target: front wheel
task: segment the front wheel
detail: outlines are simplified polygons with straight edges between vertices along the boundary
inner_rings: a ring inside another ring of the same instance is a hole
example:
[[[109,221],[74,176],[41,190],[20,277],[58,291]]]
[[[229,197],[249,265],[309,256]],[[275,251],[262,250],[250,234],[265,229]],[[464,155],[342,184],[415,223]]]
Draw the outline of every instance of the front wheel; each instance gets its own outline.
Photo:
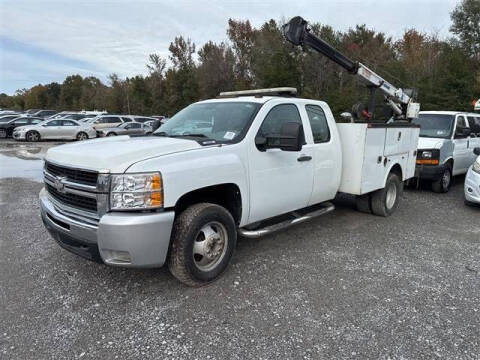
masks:
[[[397,207],[399,202],[399,198],[402,192],[403,186],[397,174],[391,173],[387,176],[387,180],[384,188],[376,191],[371,194],[371,206],[373,214],[380,216],[386,217],[391,215],[395,211]]]
[[[176,278],[187,285],[197,287],[207,284],[221,275],[227,267],[232,257],[236,245],[237,235],[235,221],[229,212],[223,207],[209,203],[199,203],[189,207],[180,214],[175,220],[172,232],[172,242],[168,262],[169,269]]]
[[[84,132],[81,132],[77,134],[76,139],[79,141],[87,140],[88,139],[88,135]]]
[[[107,137],[114,136],[116,136],[116,134],[112,132],[111,132],[107,134]]]
[[[451,167],[446,167],[441,177],[437,180],[433,182],[432,183],[432,190],[437,193],[444,193],[448,192],[451,186],[452,180],[452,172],[450,168]]]
[[[40,140],[40,134],[36,131],[31,131],[27,132],[25,137],[28,142],[36,142]]]

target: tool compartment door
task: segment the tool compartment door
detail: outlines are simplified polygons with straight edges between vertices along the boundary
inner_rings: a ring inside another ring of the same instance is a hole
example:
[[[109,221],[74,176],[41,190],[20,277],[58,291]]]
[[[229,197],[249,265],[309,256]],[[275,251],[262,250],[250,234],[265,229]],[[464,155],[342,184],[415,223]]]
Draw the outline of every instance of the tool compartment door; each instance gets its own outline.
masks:
[[[384,148],[386,141],[387,128],[367,128],[365,140],[364,157],[362,171],[361,194],[363,194],[383,188],[384,184],[383,184],[385,177],[385,167],[383,154],[385,150]]]
[[[408,153],[411,146],[411,128],[403,127],[392,127],[386,128],[385,149],[384,156],[388,156],[400,154],[404,153]]]

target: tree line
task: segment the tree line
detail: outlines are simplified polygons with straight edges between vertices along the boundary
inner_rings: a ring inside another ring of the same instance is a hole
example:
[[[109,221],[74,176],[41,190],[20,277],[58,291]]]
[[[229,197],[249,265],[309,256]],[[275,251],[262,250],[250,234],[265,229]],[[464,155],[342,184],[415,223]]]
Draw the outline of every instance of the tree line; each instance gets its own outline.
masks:
[[[45,108],[63,110],[106,110],[111,113],[116,113],[172,115],[192,102],[217,96],[222,91],[285,86],[296,87],[302,97],[325,100],[331,106],[334,114],[350,109],[353,104],[366,97],[366,92],[357,79],[329,60],[315,52],[294,47],[282,37],[281,23],[271,20],[256,28],[248,21],[229,19],[227,30],[228,41],[217,43],[210,41],[199,48],[188,38],[179,35],[170,43],[168,60],[171,65],[167,67],[167,60],[156,54],[148,55],[147,74],[122,79],[116,74],[109,75],[107,84],[94,77],[83,77],[79,75],[70,75],[61,83],[40,84],[28,89],[19,90],[13,95],[0,94],[0,107],[23,109],[34,108]],[[352,59],[362,62],[397,86],[418,89],[419,99],[423,110],[472,110],[472,100],[480,98],[480,0],[462,0],[452,12],[451,38],[441,39],[436,34],[426,34],[413,29],[406,30],[401,38],[395,40],[364,25],[360,25],[343,32],[319,23],[311,23],[312,32],[319,36]]]

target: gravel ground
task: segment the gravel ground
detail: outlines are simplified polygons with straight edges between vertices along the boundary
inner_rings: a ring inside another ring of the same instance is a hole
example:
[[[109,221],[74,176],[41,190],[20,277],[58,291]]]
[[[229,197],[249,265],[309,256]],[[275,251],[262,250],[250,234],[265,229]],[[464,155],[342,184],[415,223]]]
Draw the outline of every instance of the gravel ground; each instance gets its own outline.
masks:
[[[313,221],[258,240],[240,240],[232,265],[221,279],[209,286],[198,289],[188,288],[176,281],[166,269],[140,270],[113,268],[86,261],[61,249],[49,236],[41,222],[37,197],[41,184],[27,179],[8,178],[0,180],[1,235],[0,240],[0,358],[5,359],[136,359],[247,359],[391,358],[395,359],[446,358],[480,358],[480,242],[479,209],[463,205],[463,179],[447,194],[435,194],[427,190],[407,190],[397,212],[389,219],[355,212],[350,198],[336,200],[337,210]]]

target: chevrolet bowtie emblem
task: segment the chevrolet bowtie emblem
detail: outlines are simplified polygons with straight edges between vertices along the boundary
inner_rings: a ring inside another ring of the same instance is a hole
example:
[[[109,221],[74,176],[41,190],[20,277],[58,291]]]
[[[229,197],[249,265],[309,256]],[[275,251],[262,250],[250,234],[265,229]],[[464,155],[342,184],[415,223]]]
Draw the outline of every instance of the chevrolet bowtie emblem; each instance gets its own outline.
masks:
[[[59,177],[58,175],[55,179],[54,186],[58,192],[65,193],[65,186],[64,181],[68,178],[64,177]]]

